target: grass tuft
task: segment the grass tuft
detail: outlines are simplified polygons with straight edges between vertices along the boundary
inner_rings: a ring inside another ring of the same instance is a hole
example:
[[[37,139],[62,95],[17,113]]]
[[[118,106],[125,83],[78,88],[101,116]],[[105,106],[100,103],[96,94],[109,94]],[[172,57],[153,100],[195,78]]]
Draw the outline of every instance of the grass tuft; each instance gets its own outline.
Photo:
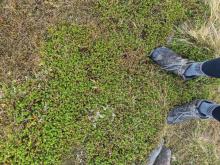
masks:
[[[193,26],[193,24],[188,22],[183,25],[181,29],[182,33],[190,36],[199,43],[215,51],[216,55],[216,57],[218,57],[220,53],[220,1],[218,0],[209,0],[204,2],[209,6],[210,13],[208,17],[206,16],[203,17],[205,18],[202,22],[204,23],[200,24],[199,22],[199,24],[195,22]]]
[[[200,121],[202,122],[191,122],[187,124],[179,125],[172,127],[168,127],[165,134],[167,140],[167,144],[172,148],[173,154],[173,164],[181,164],[185,165],[192,164],[205,164],[220,165],[219,148],[219,122],[215,121],[208,122]],[[203,13],[199,12],[199,14],[191,20],[183,24],[183,26],[179,28],[180,34],[179,38],[184,38],[183,40],[175,39],[173,43],[173,47],[180,46],[182,47],[178,49],[184,49],[185,45],[189,45],[186,47],[196,47],[203,50],[204,55],[198,56],[204,58],[198,58],[197,53],[190,54],[188,57],[191,59],[196,59],[196,61],[203,61],[217,57],[219,57],[220,51],[220,12],[219,10],[220,6],[220,2],[217,0],[212,0],[208,1],[200,1],[200,7],[203,8]],[[213,80],[213,83],[210,84],[205,91],[207,92],[205,99],[213,100],[219,103],[219,80]],[[192,53],[195,50],[191,49],[189,53],[184,51],[184,54]]]

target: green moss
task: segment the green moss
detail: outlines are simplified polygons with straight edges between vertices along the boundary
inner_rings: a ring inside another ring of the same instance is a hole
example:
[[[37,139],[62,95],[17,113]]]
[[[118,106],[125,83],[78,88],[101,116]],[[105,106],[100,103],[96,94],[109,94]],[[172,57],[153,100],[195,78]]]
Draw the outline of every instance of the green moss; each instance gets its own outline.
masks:
[[[69,158],[72,162],[77,161],[79,157],[89,164],[129,164],[136,161],[141,162],[145,161],[147,156],[157,143],[160,137],[159,132],[163,129],[167,112],[175,104],[206,96],[205,87],[211,82],[201,79],[184,84],[178,77],[164,72],[148,58],[149,52],[158,45],[164,45],[175,24],[186,17],[181,3],[175,0],[165,2],[146,0],[132,2],[122,1],[112,3],[106,0],[96,2],[93,9],[98,21],[95,28],[88,25],[62,25],[49,29],[42,49],[44,65],[41,72],[48,78],[37,77],[26,84],[14,87],[15,91],[10,87],[6,90],[8,94],[7,100],[14,102],[14,106],[9,107],[8,115],[15,120],[8,129],[13,130],[2,141],[2,154],[0,158],[2,162],[16,164],[56,164]],[[191,47],[173,43],[172,47],[178,52],[190,52]],[[203,58],[202,49],[194,48],[191,54],[196,59]]]

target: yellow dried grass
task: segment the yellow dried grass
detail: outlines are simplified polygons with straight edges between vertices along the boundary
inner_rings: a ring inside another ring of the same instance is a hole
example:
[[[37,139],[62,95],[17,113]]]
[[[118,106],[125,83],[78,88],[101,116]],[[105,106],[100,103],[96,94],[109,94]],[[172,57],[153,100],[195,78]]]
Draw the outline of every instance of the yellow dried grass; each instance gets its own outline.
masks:
[[[196,41],[205,45],[209,48],[213,49],[217,55],[215,56],[219,56],[220,52],[220,1],[218,0],[205,0],[205,3],[209,5],[210,9],[210,16],[206,19],[204,19],[204,23],[200,26],[196,25],[191,25],[193,24],[188,22],[183,25],[181,29],[182,32],[189,35],[195,39]]]

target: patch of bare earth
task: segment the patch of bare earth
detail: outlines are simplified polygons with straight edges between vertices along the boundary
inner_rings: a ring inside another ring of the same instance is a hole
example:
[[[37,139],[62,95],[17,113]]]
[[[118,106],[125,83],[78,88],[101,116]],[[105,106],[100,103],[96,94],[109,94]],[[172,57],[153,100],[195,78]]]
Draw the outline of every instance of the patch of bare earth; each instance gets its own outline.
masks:
[[[50,0],[4,0],[0,2],[0,78],[1,82],[10,83],[13,79],[19,82],[33,75],[37,72],[39,68],[40,58],[40,45],[46,31],[49,27],[58,23],[83,23],[90,22],[94,19],[91,19],[90,8],[92,0],[69,0],[63,1],[59,0],[55,2]]]
[[[131,50],[127,50],[124,54],[123,53],[120,59],[121,65],[125,68],[131,73],[136,71],[139,63],[145,62],[146,60],[144,62],[143,58],[144,60],[144,50],[140,49],[139,49],[135,51]]]

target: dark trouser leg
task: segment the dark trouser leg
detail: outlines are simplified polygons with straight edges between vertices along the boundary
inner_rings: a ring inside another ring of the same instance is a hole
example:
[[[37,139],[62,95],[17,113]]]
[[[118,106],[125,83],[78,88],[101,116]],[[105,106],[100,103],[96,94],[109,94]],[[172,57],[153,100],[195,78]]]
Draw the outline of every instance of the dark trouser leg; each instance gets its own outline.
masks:
[[[220,106],[218,107],[217,107],[212,111],[212,115],[216,120],[220,121]]]
[[[218,59],[214,59],[206,62],[202,65],[202,70],[206,75],[211,77],[220,78],[220,58],[216,58]]]

